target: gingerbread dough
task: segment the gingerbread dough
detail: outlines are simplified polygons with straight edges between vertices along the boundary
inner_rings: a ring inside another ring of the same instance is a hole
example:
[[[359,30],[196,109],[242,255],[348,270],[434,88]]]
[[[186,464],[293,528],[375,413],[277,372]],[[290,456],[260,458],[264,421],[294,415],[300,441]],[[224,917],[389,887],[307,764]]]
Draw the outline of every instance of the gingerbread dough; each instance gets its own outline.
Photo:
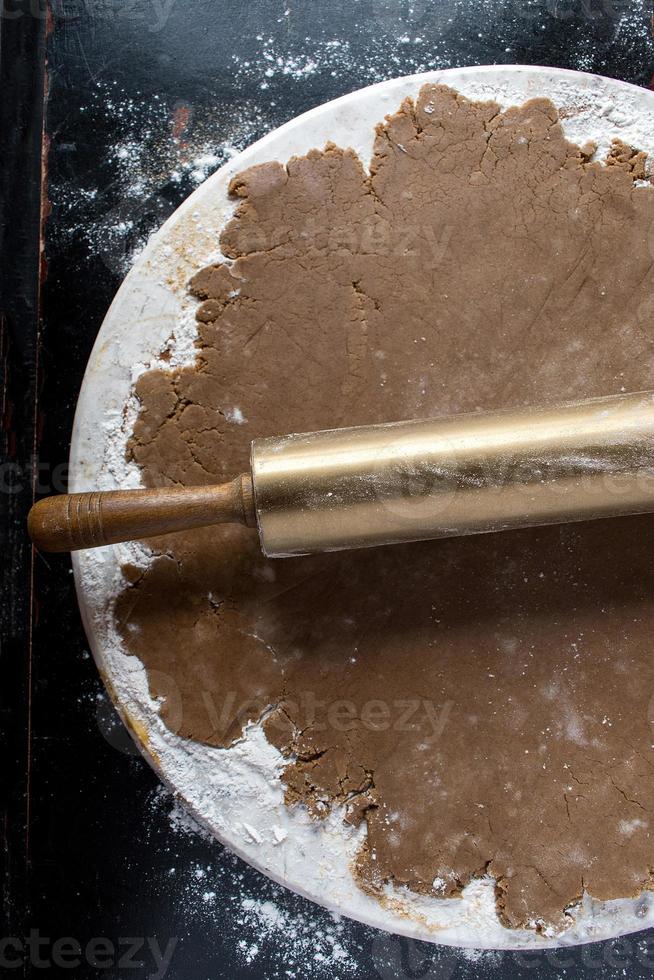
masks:
[[[266,561],[251,530],[227,526],[153,541],[158,556],[144,574],[130,567],[116,613],[129,651],[143,660],[168,727],[188,738],[228,747],[250,719],[263,718],[267,735],[287,756],[287,803],[304,803],[318,816],[343,803],[351,821],[366,820],[368,833],[358,870],[362,886],[375,892],[386,882],[437,895],[456,895],[471,878],[488,873],[497,879],[497,908],[507,926],[558,927],[584,890],[601,899],[636,895],[652,881],[654,630],[654,518],[648,516],[306,558]],[[371,176],[354,153],[331,145],[300,159],[254,167],[234,180],[231,192],[242,200],[220,243],[232,262],[199,271],[190,287],[200,299],[198,365],[181,370],[147,372],[137,384],[141,407],[130,448],[147,485],[218,483],[246,469],[252,437],[588,397],[654,387],[654,273],[652,249],[654,190],[644,184],[644,156],[616,142],[606,166],[564,139],[555,106],[542,99],[503,112],[493,103],[473,103],[443,86],[429,86],[378,128]]]

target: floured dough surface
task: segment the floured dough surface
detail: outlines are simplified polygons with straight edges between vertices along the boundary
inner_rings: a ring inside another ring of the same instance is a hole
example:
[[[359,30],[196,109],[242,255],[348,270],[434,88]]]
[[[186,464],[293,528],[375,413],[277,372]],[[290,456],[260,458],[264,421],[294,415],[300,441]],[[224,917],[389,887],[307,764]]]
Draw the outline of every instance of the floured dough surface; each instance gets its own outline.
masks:
[[[497,879],[498,908],[506,925],[564,925],[564,910],[585,891],[600,899],[634,895],[649,887],[654,860],[651,837],[654,695],[654,518],[640,517],[280,561],[265,561],[251,531],[234,527],[203,530],[154,541],[158,556],[144,573],[131,568],[116,613],[129,651],[142,659],[168,727],[186,737],[227,747],[247,721],[264,716],[268,738],[288,756],[288,803],[303,802],[319,817],[334,802],[346,804],[352,821],[367,821],[367,843],[358,863],[362,887],[375,891],[386,881],[436,895],[456,895],[470,879],[488,872]],[[232,182],[241,204],[220,242],[231,263],[199,271],[191,286],[200,299],[197,367],[147,373],[137,382],[141,409],[130,447],[148,485],[217,483],[247,469],[250,440],[260,436],[596,396],[654,387],[653,188],[633,183],[644,174],[644,157],[617,143],[606,167],[564,140],[554,105],[542,99],[502,112],[494,103],[474,104],[443,86],[428,86],[379,128],[370,177],[354,154],[332,146],[288,163],[255,167]]]

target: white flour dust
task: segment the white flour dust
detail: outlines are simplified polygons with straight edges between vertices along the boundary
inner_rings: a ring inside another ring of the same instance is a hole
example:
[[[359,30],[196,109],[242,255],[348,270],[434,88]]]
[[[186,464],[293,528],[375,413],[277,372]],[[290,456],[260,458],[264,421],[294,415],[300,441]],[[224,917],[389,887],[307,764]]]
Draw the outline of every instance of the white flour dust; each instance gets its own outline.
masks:
[[[244,99],[212,110],[182,102],[171,104],[156,94],[148,101],[131,96],[116,83],[98,81],[91,91],[88,104],[78,110],[89,117],[89,126],[112,132],[112,142],[101,151],[102,155],[77,185],[53,176],[49,190],[57,218],[53,232],[60,247],[80,247],[88,260],[99,259],[114,274],[123,276],[141,252],[150,236],[188,195],[213,172],[230,160],[271,126],[270,120],[257,105]],[[71,145],[65,152],[76,152]]]
[[[221,945],[245,965],[267,964],[266,978],[330,978],[335,975],[354,979],[360,975],[362,961],[376,934],[373,930],[355,927],[340,916],[323,911],[272,882],[261,878],[228,850],[218,848],[209,833],[196,822],[186,809],[162,786],[153,792],[149,809],[153,818],[166,813],[172,833],[168,879],[182,898],[185,915],[216,929],[221,938]],[[206,860],[206,842],[211,843],[210,861]],[[181,837],[186,845],[178,849],[175,842]]]

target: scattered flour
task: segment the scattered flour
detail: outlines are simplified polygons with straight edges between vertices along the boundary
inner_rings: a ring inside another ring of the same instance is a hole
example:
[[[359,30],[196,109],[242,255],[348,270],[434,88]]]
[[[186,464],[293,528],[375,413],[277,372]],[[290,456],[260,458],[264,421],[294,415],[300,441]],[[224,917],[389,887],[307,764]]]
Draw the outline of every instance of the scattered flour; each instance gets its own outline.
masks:
[[[174,799],[172,807],[169,814],[169,819],[171,827],[176,833],[192,836],[199,836],[208,841],[212,841],[213,839],[211,834],[195,820],[185,805],[177,799]],[[162,785],[159,789],[161,794],[167,796],[167,792]]]

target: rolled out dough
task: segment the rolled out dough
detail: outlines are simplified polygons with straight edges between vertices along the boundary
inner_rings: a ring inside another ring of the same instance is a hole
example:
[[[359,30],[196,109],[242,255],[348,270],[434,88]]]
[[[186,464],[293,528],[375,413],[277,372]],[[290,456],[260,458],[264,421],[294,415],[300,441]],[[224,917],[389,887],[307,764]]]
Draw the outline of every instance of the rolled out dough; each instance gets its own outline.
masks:
[[[116,612],[127,648],[145,664],[167,726],[185,737],[227,747],[247,721],[264,716],[267,735],[290,759],[285,775],[288,805],[305,804],[319,817],[336,801],[369,830],[358,868],[361,885],[374,893],[387,881],[437,895],[456,895],[470,879],[488,872],[496,878],[498,911],[507,926],[558,927],[583,890],[600,899],[635,895],[649,886],[654,863],[651,836],[654,694],[654,518],[634,518],[273,562],[262,559],[253,533],[237,527],[202,530],[152,542],[158,556],[144,573],[131,567]],[[287,163],[256,166],[232,182],[241,205],[220,240],[227,262],[199,271],[190,286],[198,297],[199,345],[196,367],[145,373],[136,386],[141,405],[130,448],[147,485],[218,483],[247,468],[250,439],[289,432],[552,402],[654,386],[653,188],[645,185],[644,155],[616,142],[606,164],[564,140],[555,106],[542,98],[503,112],[493,103],[473,103],[443,86],[429,85],[378,128],[370,175],[354,153],[332,145]]]

